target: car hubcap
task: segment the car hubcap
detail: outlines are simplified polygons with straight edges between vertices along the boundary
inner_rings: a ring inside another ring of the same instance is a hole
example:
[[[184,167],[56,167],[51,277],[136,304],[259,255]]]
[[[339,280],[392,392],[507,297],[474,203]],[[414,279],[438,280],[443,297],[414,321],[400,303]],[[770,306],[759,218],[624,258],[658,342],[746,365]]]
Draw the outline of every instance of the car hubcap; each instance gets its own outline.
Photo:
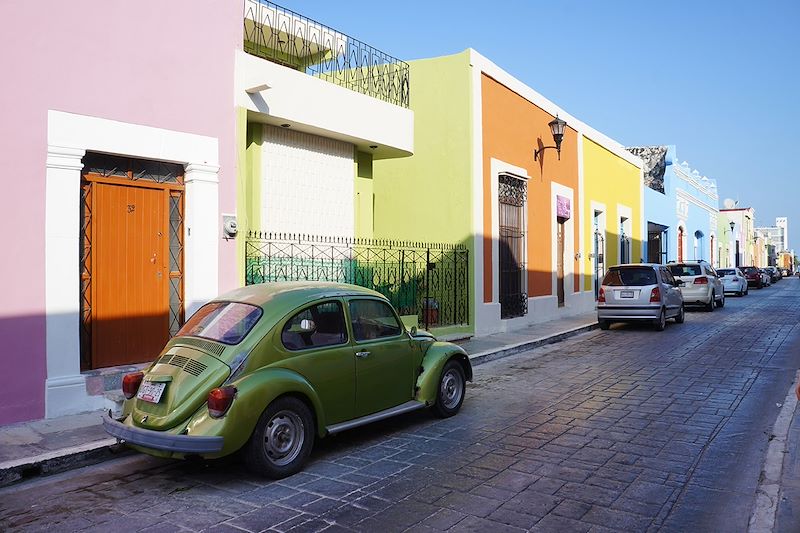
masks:
[[[265,435],[265,450],[270,461],[277,466],[282,466],[291,463],[299,454],[304,442],[304,426],[301,418],[295,413],[288,411],[280,411],[269,421]]]
[[[451,409],[458,405],[461,399],[463,391],[463,381],[460,374],[454,369],[450,369],[445,374],[442,379],[440,390],[440,396],[442,400],[442,403],[446,408]]]

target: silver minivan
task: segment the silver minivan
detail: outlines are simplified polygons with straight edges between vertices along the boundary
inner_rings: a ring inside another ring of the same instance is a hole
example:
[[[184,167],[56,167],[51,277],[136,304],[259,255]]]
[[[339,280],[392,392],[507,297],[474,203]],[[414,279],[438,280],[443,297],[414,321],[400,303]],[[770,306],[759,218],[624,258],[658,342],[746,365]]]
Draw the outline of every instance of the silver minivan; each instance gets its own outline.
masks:
[[[599,290],[597,306],[598,322],[601,329],[607,330],[612,322],[626,322],[651,321],[658,332],[665,328],[666,318],[674,318],[676,323],[683,323],[685,316],[683,297],[679,288],[684,282],[675,279],[666,266],[655,264],[624,264],[609,268]]]

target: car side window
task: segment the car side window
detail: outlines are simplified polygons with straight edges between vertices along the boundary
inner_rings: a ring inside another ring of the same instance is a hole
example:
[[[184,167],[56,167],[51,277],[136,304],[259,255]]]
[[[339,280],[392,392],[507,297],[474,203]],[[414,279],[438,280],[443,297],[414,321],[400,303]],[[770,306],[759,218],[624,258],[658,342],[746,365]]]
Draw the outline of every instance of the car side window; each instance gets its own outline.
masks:
[[[666,268],[661,267],[660,272],[661,270],[661,275],[663,282],[667,284],[674,285],[675,281],[675,280],[670,271]]]
[[[390,306],[383,301],[363,299],[364,300],[350,300],[349,305],[350,317],[355,340],[362,341],[395,336],[399,335],[403,330]]]
[[[281,333],[281,342],[285,348],[293,351],[347,343],[348,337],[341,303],[337,301],[330,301],[311,306],[294,315],[284,326]]]

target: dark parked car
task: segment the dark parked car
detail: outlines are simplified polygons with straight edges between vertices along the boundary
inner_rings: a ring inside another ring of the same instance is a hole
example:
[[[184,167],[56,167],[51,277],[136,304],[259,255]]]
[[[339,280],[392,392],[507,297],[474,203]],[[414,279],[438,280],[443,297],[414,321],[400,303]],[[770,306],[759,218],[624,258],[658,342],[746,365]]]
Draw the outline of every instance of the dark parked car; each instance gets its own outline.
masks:
[[[178,458],[196,457],[216,458],[240,451],[250,469],[269,477],[282,478],[299,471],[310,453],[315,439],[406,412],[429,407],[442,418],[457,414],[464,400],[466,381],[472,380],[472,368],[464,350],[455,344],[439,342],[427,332],[406,329],[387,299],[375,291],[351,285],[327,283],[293,282],[253,285],[235,290],[208,303],[195,313],[146,370],[124,376],[122,389],[127,400],[120,420],[105,416],[104,427],[109,433],[138,450],[156,456]]]
[[[763,279],[760,271],[757,267],[753,266],[747,266],[739,268],[742,272],[747,280],[749,287],[756,287],[758,290],[764,287]]]

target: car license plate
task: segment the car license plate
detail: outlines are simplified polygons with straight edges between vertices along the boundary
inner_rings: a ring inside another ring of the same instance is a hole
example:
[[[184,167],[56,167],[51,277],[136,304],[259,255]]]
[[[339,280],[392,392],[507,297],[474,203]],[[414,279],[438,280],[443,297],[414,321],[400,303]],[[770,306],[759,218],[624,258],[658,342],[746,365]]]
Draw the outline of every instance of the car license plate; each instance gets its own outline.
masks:
[[[621,291],[620,292],[620,297],[623,298],[634,298],[634,291],[632,290],[623,290]]]
[[[160,383],[143,381],[137,394],[137,398],[144,401],[152,403],[158,403],[165,389],[166,383]]]

